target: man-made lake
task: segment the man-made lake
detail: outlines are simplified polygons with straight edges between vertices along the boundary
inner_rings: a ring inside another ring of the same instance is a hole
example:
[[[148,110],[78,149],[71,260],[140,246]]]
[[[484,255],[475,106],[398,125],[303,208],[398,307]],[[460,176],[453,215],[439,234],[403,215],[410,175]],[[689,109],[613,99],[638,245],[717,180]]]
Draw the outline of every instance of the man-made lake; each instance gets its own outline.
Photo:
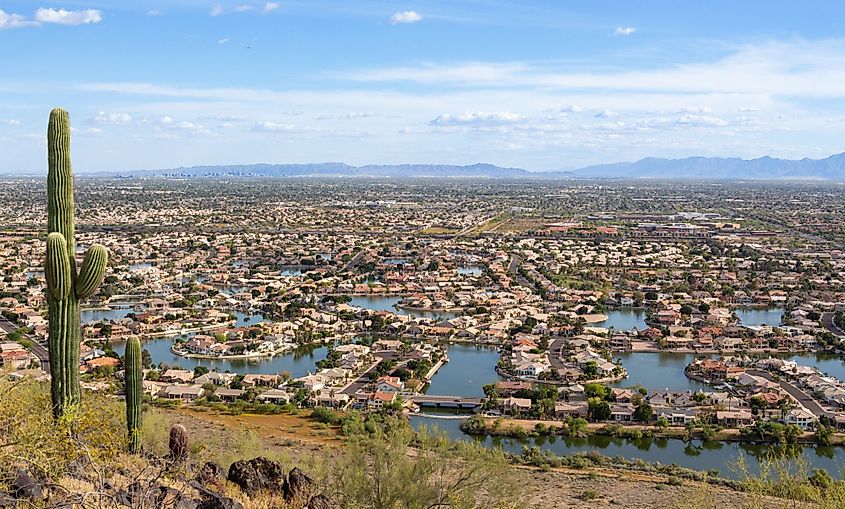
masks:
[[[240,327],[248,326],[252,325],[256,325],[264,320],[264,316],[260,313],[246,313],[241,311],[237,311],[234,313],[236,317],[236,322],[235,326]]]
[[[412,426],[417,429],[424,425],[430,429],[437,427],[454,440],[474,440],[488,447],[498,447],[508,452],[519,454],[525,447],[537,446],[543,450],[549,450],[559,455],[565,455],[594,451],[609,457],[621,456],[627,459],[640,459],[650,463],[673,464],[697,470],[718,470],[721,476],[736,479],[740,477],[734,466],[741,455],[749,468],[750,473],[759,473],[760,461],[774,450],[771,446],[735,443],[693,441],[688,444],[680,440],[659,438],[652,439],[628,440],[604,436],[591,436],[587,438],[541,437],[523,439],[466,435],[459,428],[461,420],[434,419],[420,415],[410,417]],[[842,471],[845,464],[845,450],[840,447],[808,447],[803,448],[802,453],[810,468],[823,468],[836,478],[842,478]]]
[[[449,344],[447,348],[449,362],[442,366],[433,377],[430,385],[426,388],[425,392],[434,395],[446,395],[470,397],[478,397],[483,396],[483,386],[501,380],[495,370],[499,357],[498,352],[493,349],[462,344]]]
[[[249,360],[241,359],[198,359],[182,357],[172,353],[170,349],[174,342],[172,338],[162,338],[142,341],[141,348],[149,351],[154,364],[164,363],[170,367],[178,367],[191,370],[198,366],[202,366],[222,372],[277,374],[289,372],[293,378],[316,372],[315,362],[326,358],[328,348],[324,346],[312,349],[303,349],[277,356]],[[122,356],[125,349],[125,342],[113,342],[111,347]]]
[[[296,265],[292,265],[288,266],[280,266],[280,275],[285,276],[298,276],[302,275],[303,271],[303,267]]]
[[[131,306],[116,306],[109,309],[85,310],[80,311],[80,319],[83,324],[101,320],[114,320],[127,317],[125,316],[136,311]]]
[[[684,375],[683,368],[701,355],[664,352],[658,353],[634,352],[618,352],[613,354],[613,359],[621,359],[623,365],[628,371],[628,378],[612,384],[615,387],[624,387],[641,386],[654,391],[667,389],[674,391],[689,390],[693,391],[713,389],[702,383],[691,380]],[[837,355],[831,354],[777,354],[773,356],[794,361],[800,364],[814,367],[841,380],[845,380],[845,363]],[[711,358],[718,358],[718,354],[705,355]]]
[[[612,384],[615,387],[626,387],[641,386],[650,390],[659,391],[667,390],[676,391],[682,391],[689,390],[696,391],[700,389],[709,390],[706,385],[687,378],[684,373],[684,368],[696,358],[694,354],[618,352],[613,354],[614,359],[621,359],[623,365],[628,372],[628,378]]]
[[[783,308],[777,307],[762,308],[742,307],[734,310],[742,325],[751,326],[758,326],[762,325],[777,326],[781,324],[781,320],[783,313]]]
[[[389,311],[399,315],[405,315],[417,318],[442,319],[447,319],[457,317],[458,313],[451,312],[429,311],[409,310],[398,308],[395,306],[401,299],[401,297],[373,296],[368,295],[366,296],[353,296],[350,305],[377,311]]]
[[[589,325],[594,325],[599,327],[612,328],[615,330],[630,330],[634,328],[640,331],[649,328],[645,322],[646,316],[645,310],[640,308],[621,308],[609,310],[606,313],[608,317],[607,320]]]

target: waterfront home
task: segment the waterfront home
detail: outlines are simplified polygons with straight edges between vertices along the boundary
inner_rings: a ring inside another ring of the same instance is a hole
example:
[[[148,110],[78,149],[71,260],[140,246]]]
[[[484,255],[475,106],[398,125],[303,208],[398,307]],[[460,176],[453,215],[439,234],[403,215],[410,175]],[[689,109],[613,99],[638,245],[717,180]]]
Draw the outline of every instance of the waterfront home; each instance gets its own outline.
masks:
[[[754,418],[751,412],[747,410],[732,410],[728,411],[720,410],[715,413],[716,421],[719,425],[730,428],[736,428],[753,424]]]
[[[783,422],[788,425],[792,424],[796,425],[805,431],[814,428],[818,418],[813,414],[803,407],[800,407],[789,410],[786,414]]]
[[[155,398],[162,390],[167,384],[166,383],[147,380],[143,380],[143,385],[142,387],[143,393]]]
[[[371,351],[397,351],[403,346],[403,342],[398,340],[394,340],[380,339],[372,344]]]
[[[611,389],[613,396],[614,400],[618,403],[631,403],[635,395],[635,391],[629,389],[615,388]]]
[[[517,415],[529,412],[531,410],[532,404],[531,400],[527,398],[508,397],[498,401],[498,407],[505,413],[509,413],[513,415]]]
[[[375,387],[376,391],[383,392],[401,392],[404,388],[404,384],[399,377],[383,376],[376,380]]]
[[[588,414],[588,406],[587,402],[579,402],[575,403],[559,401],[555,403],[554,412],[555,418],[560,419],[564,419],[568,417],[577,418],[587,418]]]
[[[163,387],[158,396],[162,398],[176,400],[181,400],[187,402],[194,401],[202,397],[204,390],[200,385],[187,385],[171,384]]]
[[[86,361],[81,365],[80,371],[84,373],[88,373],[94,371],[97,367],[110,368],[117,368],[119,364],[120,360],[113,357],[105,357],[105,356]]]
[[[250,374],[244,374],[241,384],[245,387],[273,387],[278,386],[281,381],[281,376],[270,374]]]
[[[395,402],[398,395],[396,392],[383,392],[377,391],[370,394],[367,400],[367,410],[378,410]]]
[[[343,409],[350,403],[350,397],[348,394],[332,392],[327,393],[323,392],[320,393],[314,398],[316,406],[321,406],[325,407]]]
[[[270,389],[258,395],[257,399],[262,402],[273,403],[281,405],[287,404],[291,401],[291,396],[285,391],[277,389]]]
[[[657,418],[666,418],[670,425],[682,426],[694,421],[697,419],[698,412],[694,409],[682,408],[670,408],[666,409],[660,409],[656,411]]]
[[[194,373],[193,371],[177,369],[168,369],[161,374],[160,379],[161,381],[170,382],[181,382],[186,383],[191,381],[194,377]]]
[[[208,383],[220,386],[228,386],[234,379],[236,375],[235,373],[224,373],[213,371],[211,371],[193,379],[194,383],[200,385],[204,385]]]
[[[245,391],[240,389],[233,389],[222,387],[216,389],[213,394],[216,397],[225,402],[235,402],[239,397],[245,393]]]
[[[629,422],[633,420],[633,416],[634,410],[633,406],[629,405],[617,404],[612,404],[610,409],[611,413],[610,420],[621,422]]]
[[[531,390],[533,386],[532,382],[518,381],[497,381],[495,384],[497,394],[501,396],[510,396],[521,390]]]

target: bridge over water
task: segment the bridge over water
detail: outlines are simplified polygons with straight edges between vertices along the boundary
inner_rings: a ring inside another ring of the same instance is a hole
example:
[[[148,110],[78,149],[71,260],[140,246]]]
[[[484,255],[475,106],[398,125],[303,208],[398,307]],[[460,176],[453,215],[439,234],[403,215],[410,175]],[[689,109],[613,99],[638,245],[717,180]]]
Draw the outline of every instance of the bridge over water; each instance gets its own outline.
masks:
[[[482,405],[483,399],[479,398],[452,396],[447,395],[443,396],[439,395],[418,395],[409,397],[410,401],[421,407],[442,408],[465,409],[474,410],[479,409]]]

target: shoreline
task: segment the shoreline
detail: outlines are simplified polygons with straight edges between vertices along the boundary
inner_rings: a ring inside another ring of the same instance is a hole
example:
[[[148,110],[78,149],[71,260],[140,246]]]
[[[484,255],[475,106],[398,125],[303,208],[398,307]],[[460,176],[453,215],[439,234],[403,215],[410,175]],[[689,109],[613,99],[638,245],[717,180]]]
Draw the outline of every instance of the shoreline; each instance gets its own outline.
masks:
[[[461,432],[469,436],[479,436],[502,437],[521,439],[545,436],[556,436],[564,438],[578,438],[578,436],[569,437],[556,431],[566,422],[559,420],[517,419],[505,417],[491,417],[479,416],[485,422],[485,429],[468,431],[461,428]],[[688,435],[685,427],[681,426],[658,427],[652,424],[641,424],[606,422],[588,422],[584,434],[579,438],[586,438],[590,436],[606,436],[633,440],[649,438],[659,438],[681,440],[689,439],[708,441],[701,430],[696,430]],[[709,441],[724,443],[741,443],[759,445],[788,446],[777,442],[744,437],[737,428],[725,428],[715,432],[715,436]],[[835,433],[830,444],[820,444],[813,433],[804,433],[793,445],[810,446],[845,447],[845,433]],[[547,434],[538,433],[536,429],[537,423],[555,429],[555,433]],[[613,433],[607,428],[618,424],[620,432]],[[492,428],[495,421],[501,422],[496,430]],[[633,435],[638,432],[642,435],[638,437]],[[513,429],[522,430],[515,433]]]
[[[272,352],[248,354],[213,356],[215,355],[196,354],[186,353],[176,349],[175,350],[175,344],[170,347],[171,353],[178,356],[189,359],[223,360],[230,360],[257,359],[270,357],[271,358],[294,349],[286,348],[280,349]]]

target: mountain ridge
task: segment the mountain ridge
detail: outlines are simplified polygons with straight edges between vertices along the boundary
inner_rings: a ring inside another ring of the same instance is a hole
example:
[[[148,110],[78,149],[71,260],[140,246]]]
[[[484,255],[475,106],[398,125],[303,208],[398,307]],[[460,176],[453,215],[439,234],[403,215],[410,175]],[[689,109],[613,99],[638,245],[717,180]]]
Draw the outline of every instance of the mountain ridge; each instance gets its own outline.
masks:
[[[845,181],[845,152],[820,159],[807,158],[795,160],[775,158],[768,156],[751,159],[695,156],[677,159],[650,157],[631,162],[618,162],[594,165],[572,170],[532,171],[515,167],[505,167],[487,163],[477,163],[469,165],[434,164],[352,165],[340,162],[285,164],[260,163],[225,165],[203,165],[153,170],[80,172],[81,176],[99,176],[108,175],[120,177],[134,176],[205,177],[317,177],[334,178],[478,178],[523,179],[622,178],[726,180],[757,179],[777,180],[802,179]]]

